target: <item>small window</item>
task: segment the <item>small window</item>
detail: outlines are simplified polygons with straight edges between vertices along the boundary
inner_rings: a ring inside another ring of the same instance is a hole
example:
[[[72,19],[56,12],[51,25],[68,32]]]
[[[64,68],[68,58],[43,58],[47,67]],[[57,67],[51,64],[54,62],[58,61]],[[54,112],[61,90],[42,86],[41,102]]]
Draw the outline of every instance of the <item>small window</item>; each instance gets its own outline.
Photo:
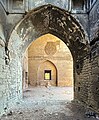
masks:
[[[45,70],[44,73],[44,80],[51,80],[51,70]]]

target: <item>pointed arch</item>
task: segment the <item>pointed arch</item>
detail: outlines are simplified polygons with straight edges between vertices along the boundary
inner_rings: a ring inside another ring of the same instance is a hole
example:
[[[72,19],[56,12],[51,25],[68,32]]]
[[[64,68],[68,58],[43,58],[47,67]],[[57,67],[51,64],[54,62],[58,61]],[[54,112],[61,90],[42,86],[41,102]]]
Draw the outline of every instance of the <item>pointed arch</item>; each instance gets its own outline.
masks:
[[[76,82],[76,76],[82,73],[82,68],[85,69],[84,66],[84,57],[86,57],[88,53],[89,48],[88,47],[88,41],[87,36],[85,31],[78,21],[68,12],[55,6],[48,4],[50,5],[45,5],[32,10],[28,13],[27,14],[23,19],[15,28],[12,32],[12,33],[8,42],[8,46],[7,46],[10,52],[10,60],[11,64],[16,64],[14,65],[18,66],[16,70],[15,68],[16,73],[22,72],[21,62],[24,52],[29,45],[31,43],[35,40],[41,36],[46,34],[49,33],[59,38],[67,45],[70,50],[73,57],[74,62],[73,60],[74,66],[73,65],[74,72],[74,82],[75,90],[77,90],[76,88],[77,86],[75,80]],[[21,83],[22,79],[21,74],[18,79],[20,79],[20,83]],[[20,84],[20,85],[18,84],[20,86],[22,85]],[[16,60],[17,58],[17,62]],[[78,91],[74,91],[76,92]]]
[[[58,85],[57,78],[57,73],[58,75],[57,71],[58,72],[56,67],[54,63],[49,60],[45,60],[42,62],[41,63],[38,68],[38,73],[37,77],[38,75],[37,81],[38,85],[48,85],[49,84],[53,86],[57,86]],[[50,78],[46,79],[46,74],[47,72],[49,76],[48,77]]]
[[[28,46],[32,41],[45,34],[49,33],[54,35],[58,37],[63,41],[65,42],[65,43],[69,48],[74,58],[82,57],[83,55],[84,54],[80,55],[80,52],[85,53],[85,52],[87,49],[87,45],[88,41],[87,36],[84,30],[77,20],[72,16],[71,17],[70,13],[64,10],[52,5],[48,4],[48,5],[41,6],[37,8],[30,11],[16,27],[13,31],[9,40],[8,44],[8,48],[11,49],[11,44],[15,45],[16,40],[19,44],[17,45],[18,51],[19,53],[23,53]]]

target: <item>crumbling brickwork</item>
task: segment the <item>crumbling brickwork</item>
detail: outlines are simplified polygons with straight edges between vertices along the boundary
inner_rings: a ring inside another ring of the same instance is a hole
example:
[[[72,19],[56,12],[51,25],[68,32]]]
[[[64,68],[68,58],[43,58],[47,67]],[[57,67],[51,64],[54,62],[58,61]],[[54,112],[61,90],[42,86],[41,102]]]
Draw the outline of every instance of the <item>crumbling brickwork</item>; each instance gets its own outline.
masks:
[[[90,78],[90,88],[89,95],[90,93],[89,98],[89,103],[91,107],[95,109],[95,110],[99,112],[99,93],[98,95],[99,91],[98,92],[99,88],[99,1],[97,1],[93,8],[91,10],[89,15],[90,25],[90,42],[91,40],[90,45],[91,48],[90,55],[91,71],[92,69],[91,73]]]
[[[95,40],[93,39],[99,37],[99,2],[97,1],[93,8],[91,10],[89,14],[89,18],[90,22],[89,20],[90,24],[89,23],[90,27],[89,25],[90,28],[90,41]]]
[[[14,9],[11,8],[11,5],[9,8],[7,7],[9,3],[7,2],[4,3],[4,9],[0,2],[0,36],[0,115],[2,114],[10,108],[17,102],[22,99],[22,58],[25,51],[29,44],[39,37],[45,34],[49,33],[54,35],[60,38],[67,45],[71,52],[73,57],[74,63],[74,92],[75,96],[74,97],[80,101],[85,103],[90,106],[94,109],[99,112],[99,98],[98,94],[99,71],[99,1],[97,1],[93,7],[89,10],[87,10],[87,7],[80,9],[73,8],[71,3],[68,4],[69,6],[64,5],[68,2],[67,0],[65,4],[64,0],[60,3],[61,2],[57,0],[54,2],[50,0],[49,0],[45,2],[40,2],[39,0],[35,2],[33,3],[35,4],[28,4],[24,2],[23,6],[26,5],[25,9],[22,6],[21,8],[22,2],[20,4],[20,8],[17,8],[18,6],[14,4]],[[51,3],[46,5],[45,4],[45,3]],[[29,13],[29,10],[33,10],[31,11]],[[86,3],[84,3],[85,5],[86,7]],[[13,4],[13,2],[10,3]],[[52,5],[57,5],[55,6]],[[32,8],[37,8],[35,9]],[[12,14],[9,13],[14,13]]]

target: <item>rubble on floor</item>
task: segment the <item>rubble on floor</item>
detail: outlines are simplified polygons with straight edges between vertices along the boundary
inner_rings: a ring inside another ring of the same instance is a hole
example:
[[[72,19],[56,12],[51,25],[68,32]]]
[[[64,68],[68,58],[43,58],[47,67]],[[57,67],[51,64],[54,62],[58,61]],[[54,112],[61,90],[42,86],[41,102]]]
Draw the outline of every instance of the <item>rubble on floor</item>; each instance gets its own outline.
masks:
[[[71,101],[73,98],[73,93],[72,88],[68,87],[48,87],[50,88],[42,87],[38,87],[36,88],[31,88],[25,92],[24,93],[24,98],[22,102],[16,106],[5,115],[2,116],[0,120],[98,120],[99,118],[97,114],[95,112],[87,110],[84,106],[76,102]]]

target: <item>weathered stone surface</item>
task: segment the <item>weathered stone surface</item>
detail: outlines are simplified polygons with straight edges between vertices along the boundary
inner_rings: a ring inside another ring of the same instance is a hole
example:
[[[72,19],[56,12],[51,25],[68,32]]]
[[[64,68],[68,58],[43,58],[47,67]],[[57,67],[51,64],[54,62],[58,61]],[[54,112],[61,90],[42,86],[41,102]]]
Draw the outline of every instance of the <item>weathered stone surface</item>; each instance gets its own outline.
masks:
[[[1,0],[1,2],[7,12],[14,13],[25,13],[25,11],[28,11],[43,5],[51,4],[66,10],[71,11],[75,13],[77,12],[78,13],[83,13],[85,12],[87,7],[86,4],[87,6],[87,0],[86,2],[85,0],[83,5],[83,1],[78,1],[78,4],[75,4],[76,1],[73,1],[71,5],[71,1],[69,0],[53,0],[55,1],[51,0],[40,0],[42,1],[36,0],[27,0],[26,1],[24,0],[19,1],[21,0],[15,0],[17,1],[11,0],[10,1],[4,0],[6,1]]]
[[[39,85],[42,84],[42,86],[45,85],[49,84],[53,86],[72,86],[73,84],[73,59],[71,54],[67,46],[58,38],[57,37],[50,34],[45,34],[47,35],[42,36],[34,41],[29,47],[27,51],[28,51],[28,70],[29,83],[33,86]],[[44,75],[44,71],[47,71],[45,70],[50,70],[51,72],[51,76],[50,80],[46,80]],[[54,49],[53,47],[54,45]]]
[[[83,92],[82,96],[79,94],[78,93],[78,91],[75,91],[78,95],[77,97],[75,95],[75,98],[79,98],[77,99],[82,100],[83,96],[85,96],[83,100],[84,102],[87,101],[88,95],[88,90],[84,88],[86,87],[84,85],[85,83],[87,88],[87,84],[87,82],[83,82],[83,81],[87,81],[88,78],[89,80],[89,76],[87,73],[89,69],[87,66],[88,62],[84,60],[83,59],[84,56],[86,56],[87,48],[87,40],[85,40],[85,35],[84,31],[75,18],[74,18],[67,12],[51,5],[46,5],[48,6],[44,6],[30,12],[25,18],[16,28],[12,33],[10,39],[9,38],[8,48],[10,52],[10,59],[9,68],[11,71],[7,76],[8,76],[9,79],[13,77],[17,84],[14,84],[17,90],[15,91],[14,92],[11,88],[10,90],[12,94],[13,91],[13,93],[17,92],[17,95],[13,94],[14,95],[10,97],[16,98],[16,96],[20,98],[22,94],[22,88],[21,90],[22,84],[22,63],[20,62],[24,53],[24,52],[30,43],[37,38],[44,34],[49,33],[55,35],[65,42],[70,49],[74,59],[74,69],[77,74],[76,63],[80,63],[80,58],[82,58],[81,62],[82,66],[81,64],[80,76],[82,73],[82,80],[81,87],[82,85],[82,91],[86,91],[85,92]],[[9,81],[9,85],[14,83]],[[13,73],[12,75],[12,69],[14,72],[15,70],[15,74]],[[76,80],[74,77],[74,81],[76,82]],[[10,74],[11,72],[11,76],[8,75]],[[76,83],[73,84],[76,86]],[[83,54],[80,53],[82,52]],[[85,64],[86,66],[83,65]],[[85,95],[86,93],[86,97]]]
[[[99,2],[98,0],[90,12],[89,16],[90,22],[90,39],[91,41],[95,38],[99,37]]]
[[[60,38],[69,48],[72,54],[74,61],[74,97],[90,106],[94,109],[99,112],[99,94],[98,96],[99,91],[98,86],[99,88],[99,1],[97,0],[96,4],[90,9],[89,14],[89,20],[88,17],[87,11],[82,9],[79,13],[74,14],[72,10],[71,12],[71,8],[72,7],[65,4],[69,1],[64,1],[60,2],[60,0],[53,1],[49,0],[39,1],[35,1],[30,6],[30,1],[29,3],[29,7],[27,3],[22,6],[20,5],[18,9],[18,4],[23,4],[19,2],[18,1],[20,0],[16,0],[16,5],[14,2],[14,10],[12,10],[12,6],[11,6],[5,10],[8,10],[5,12],[1,4],[0,5],[0,99],[0,115],[4,113],[6,111],[13,105],[22,98],[22,60],[24,53],[24,52],[31,42],[32,42],[39,37],[45,34],[49,33],[54,35]],[[2,0],[4,4],[5,8],[7,7],[7,3]],[[32,11],[28,12],[31,8],[35,8],[37,9],[33,9]],[[88,44],[89,40],[89,37],[91,41],[90,45]],[[58,6],[58,7],[51,5],[51,3]],[[45,3],[50,3],[50,4],[45,5]],[[26,7],[24,10],[24,5],[26,5]],[[27,11],[27,15],[26,15],[25,11]],[[38,59],[36,56],[34,59]],[[55,61],[58,58],[54,58]],[[40,7],[36,8],[39,5]],[[14,14],[9,14],[9,13],[13,13]],[[20,12],[22,9],[22,13]],[[63,8],[65,9],[60,9]],[[76,7],[75,10],[77,9]]]
[[[8,1],[6,0],[1,2],[5,9],[7,14],[6,18],[7,18],[6,24],[4,24],[6,27],[5,31],[6,29],[7,33],[6,31],[7,34],[6,35],[9,40],[9,37],[13,28],[15,27],[16,23],[20,22],[18,21],[22,19],[22,16],[31,10],[44,5],[48,5],[49,4],[54,5],[67,11],[70,11],[72,15],[73,14],[76,18],[76,14],[75,15],[72,13],[79,13],[84,13],[84,15],[82,14],[82,16],[85,16],[83,17],[81,18],[80,19],[80,15],[75,19],[78,19],[80,21],[80,25],[81,23],[84,28],[85,26],[85,30],[87,30],[86,26],[87,26],[87,22],[85,25],[85,22],[82,21],[85,21],[84,18],[85,17],[86,17],[86,22],[88,21],[87,16],[88,16],[86,12],[87,7],[85,7],[87,3],[86,2],[85,0],[84,4],[83,6],[81,1],[79,1],[78,7],[80,8],[82,5],[84,9],[80,10],[77,7],[77,5],[74,9],[73,6],[73,4],[71,4],[70,0],[54,0],[56,1],[48,0],[43,0],[41,1],[37,0],[39,1],[35,0],[25,0],[27,1],[23,0],[22,1],[18,0],[14,1],[12,0]],[[12,14],[9,13],[14,13]],[[16,18],[17,16],[17,20]],[[14,19],[14,23],[13,21]]]

